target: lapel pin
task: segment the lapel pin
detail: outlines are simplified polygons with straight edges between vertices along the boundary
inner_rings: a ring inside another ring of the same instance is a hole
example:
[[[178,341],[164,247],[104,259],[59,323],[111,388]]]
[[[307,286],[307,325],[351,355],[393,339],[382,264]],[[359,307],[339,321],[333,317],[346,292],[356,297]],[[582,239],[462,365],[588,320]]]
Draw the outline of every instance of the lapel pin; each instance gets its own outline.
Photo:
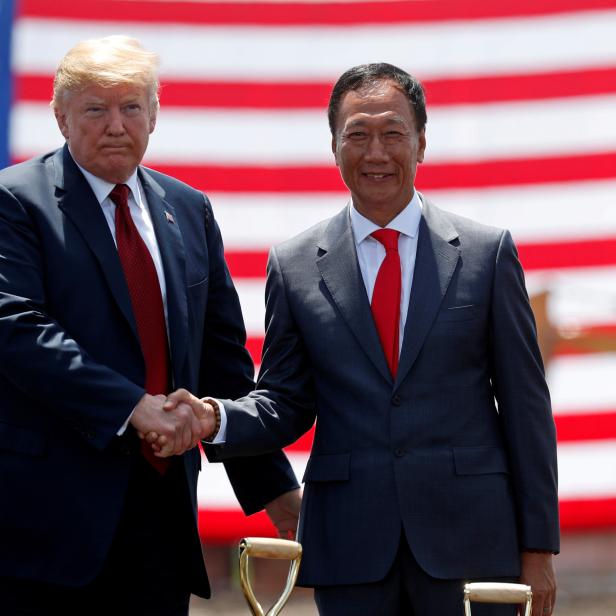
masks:
[[[168,223],[175,224],[174,216],[167,211],[164,212],[167,221]]]

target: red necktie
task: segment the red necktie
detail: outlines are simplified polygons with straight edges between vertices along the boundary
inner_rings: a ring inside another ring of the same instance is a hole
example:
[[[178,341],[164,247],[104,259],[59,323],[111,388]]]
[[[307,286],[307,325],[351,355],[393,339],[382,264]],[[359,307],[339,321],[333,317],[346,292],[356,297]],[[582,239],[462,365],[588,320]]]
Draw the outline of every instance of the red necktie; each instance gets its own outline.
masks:
[[[399,339],[401,284],[401,272],[400,259],[398,251],[398,240],[400,232],[392,229],[381,229],[370,234],[385,247],[386,255],[379,269],[374,286],[371,305],[372,313],[391,374],[395,379],[398,367],[399,353]]]
[[[124,184],[117,184],[109,195],[116,206],[115,217],[116,242],[121,263],[127,283],[146,369],[145,389],[150,395],[167,394],[169,383],[169,360],[167,334],[162,296],[159,281],[152,257],[137,229],[131,215],[128,204],[129,187]],[[155,457],[149,445],[142,441],[142,452],[148,461],[161,473],[167,468],[169,461]]]

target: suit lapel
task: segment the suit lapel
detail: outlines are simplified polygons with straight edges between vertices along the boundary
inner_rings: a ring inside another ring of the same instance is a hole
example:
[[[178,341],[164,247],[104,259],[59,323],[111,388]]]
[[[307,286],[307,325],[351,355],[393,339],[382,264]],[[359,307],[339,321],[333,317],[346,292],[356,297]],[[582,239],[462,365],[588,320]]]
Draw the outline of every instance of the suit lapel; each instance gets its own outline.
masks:
[[[186,287],[185,247],[178,223],[179,218],[176,214],[174,206],[165,199],[166,195],[164,190],[145,169],[140,168],[140,177],[145,192],[164,269],[166,289],[166,301],[170,343],[171,359],[174,375],[179,375],[186,353],[188,337],[188,309]]]
[[[323,253],[317,260],[317,265],[326,286],[338,309],[360,345],[382,375],[391,383],[392,378],[382,349],[371,311],[366,291],[358,262],[354,239],[347,207],[332,219],[326,229],[318,246]]]
[[[66,145],[51,158],[52,171],[55,185],[59,190],[58,206],[77,228],[100,264],[103,275],[121,312],[130,326],[136,338],[138,339],[137,328],[132,309],[128,290],[116,247],[101,208],[87,181],[69,154]]]
[[[410,299],[396,384],[399,385],[407,375],[417,357],[442,301],[457,265],[459,258],[459,249],[452,243],[459,237],[455,229],[442,213],[423,197],[424,205],[419,230],[417,252]]]

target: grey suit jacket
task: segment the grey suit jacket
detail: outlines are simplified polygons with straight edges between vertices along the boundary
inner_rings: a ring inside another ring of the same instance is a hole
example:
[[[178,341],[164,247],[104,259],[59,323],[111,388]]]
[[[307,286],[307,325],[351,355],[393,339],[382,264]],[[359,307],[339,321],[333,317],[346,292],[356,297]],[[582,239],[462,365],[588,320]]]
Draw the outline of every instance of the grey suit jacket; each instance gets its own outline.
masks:
[[[267,285],[266,338],[258,390],[235,403],[225,401],[229,419],[226,445],[218,450],[218,457],[272,451],[297,439],[317,419],[315,437],[304,479],[306,483],[299,537],[306,551],[299,583],[306,585],[352,584],[381,580],[392,565],[403,532],[419,564],[437,578],[470,578],[518,575],[520,548],[559,550],[555,430],[533,320],[515,247],[508,232],[482,225],[438,209],[424,198],[413,283],[397,378],[392,380],[380,345],[357,260],[348,209],[271,251]]]

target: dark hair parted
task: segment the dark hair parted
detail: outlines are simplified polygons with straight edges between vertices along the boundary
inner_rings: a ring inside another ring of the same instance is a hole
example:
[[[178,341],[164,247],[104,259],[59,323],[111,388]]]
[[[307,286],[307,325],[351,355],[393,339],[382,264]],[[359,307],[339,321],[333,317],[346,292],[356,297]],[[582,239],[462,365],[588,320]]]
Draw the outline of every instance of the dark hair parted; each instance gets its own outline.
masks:
[[[335,138],[336,122],[341,100],[346,93],[375,85],[384,81],[393,81],[407,97],[415,118],[418,132],[426,126],[427,118],[424,89],[420,81],[405,71],[393,65],[386,63],[371,63],[356,66],[343,73],[334,86],[330,98],[328,109],[328,119],[331,132]]]

